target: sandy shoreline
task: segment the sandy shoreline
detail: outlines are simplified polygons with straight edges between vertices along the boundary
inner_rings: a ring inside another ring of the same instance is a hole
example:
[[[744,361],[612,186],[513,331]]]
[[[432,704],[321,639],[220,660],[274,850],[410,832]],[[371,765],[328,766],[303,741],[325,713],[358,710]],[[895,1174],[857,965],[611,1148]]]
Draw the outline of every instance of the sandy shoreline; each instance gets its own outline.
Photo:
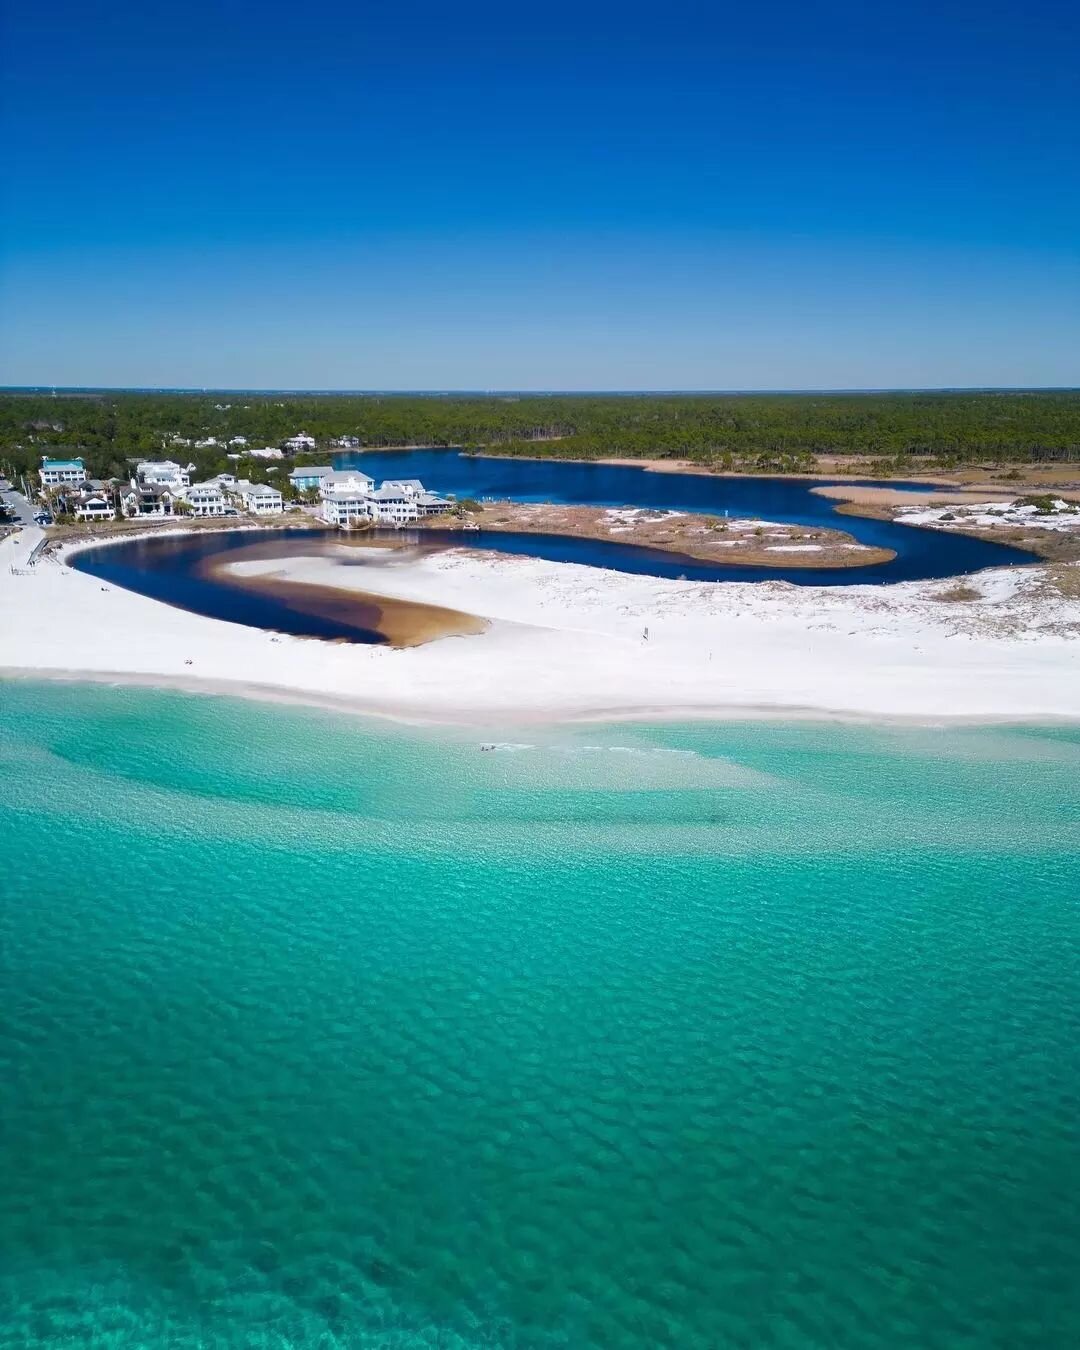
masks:
[[[846,725],[940,728],[959,726],[1074,726],[1080,723],[1080,714],[946,714],[861,713],[837,708],[740,704],[684,707],[647,705],[604,708],[563,709],[558,716],[514,709],[499,719],[480,709],[463,709],[454,714],[426,715],[407,705],[369,704],[353,699],[265,684],[162,675],[135,675],[123,672],[14,668],[0,667],[0,692],[4,681],[34,683],[83,684],[164,690],[205,697],[239,698],[256,702],[319,709],[338,714],[385,720],[413,726],[452,726],[491,730],[501,726],[520,727],[569,724],[731,722],[798,722]]]
[[[239,564],[250,577],[273,571],[299,586],[330,586],[456,610],[485,621],[486,631],[403,649],[324,642],[281,635],[197,615],[99,581],[52,556],[16,575],[10,565],[25,547],[15,536],[0,542],[0,671],[9,676],[133,683],[289,701],[416,722],[486,725],[569,720],[840,717],[864,721],[1080,720],[1080,602],[1054,593],[1042,568],[1000,569],[965,578],[964,603],[951,602],[957,582],[908,583],[887,587],[797,587],[776,583],[699,583],[640,577],[573,565],[459,550],[412,554],[368,569],[313,555]]]

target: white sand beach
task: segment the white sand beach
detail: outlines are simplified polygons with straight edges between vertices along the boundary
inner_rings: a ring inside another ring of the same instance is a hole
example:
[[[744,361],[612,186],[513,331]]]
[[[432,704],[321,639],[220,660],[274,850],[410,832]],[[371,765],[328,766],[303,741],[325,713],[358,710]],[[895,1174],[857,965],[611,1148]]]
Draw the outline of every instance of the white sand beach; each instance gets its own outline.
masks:
[[[235,564],[243,572],[355,589],[462,610],[491,621],[481,635],[448,638],[404,650],[294,638],[195,615],[101,582],[49,555],[25,569],[32,531],[0,541],[0,669],[6,675],[124,681],[320,704],[412,720],[487,723],[577,719],[832,715],[868,719],[1080,719],[1080,600],[1062,597],[1043,566],[982,572],[964,580],[977,598],[939,599],[957,590],[957,581],[831,588],[765,583],[714,584],[635,577],[592,568],[458,550],[395,561],[375,568],[340,567],[331,556]]]

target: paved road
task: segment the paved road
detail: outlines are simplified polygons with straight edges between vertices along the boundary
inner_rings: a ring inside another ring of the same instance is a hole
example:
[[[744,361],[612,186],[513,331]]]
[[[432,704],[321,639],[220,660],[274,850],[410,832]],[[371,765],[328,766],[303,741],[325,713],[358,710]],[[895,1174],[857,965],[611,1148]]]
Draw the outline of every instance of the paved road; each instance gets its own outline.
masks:
[[[12,489],[1,491],[0,495],[14,513],[19,523],[23,525],[34,525],[34,507],[20,492]]]

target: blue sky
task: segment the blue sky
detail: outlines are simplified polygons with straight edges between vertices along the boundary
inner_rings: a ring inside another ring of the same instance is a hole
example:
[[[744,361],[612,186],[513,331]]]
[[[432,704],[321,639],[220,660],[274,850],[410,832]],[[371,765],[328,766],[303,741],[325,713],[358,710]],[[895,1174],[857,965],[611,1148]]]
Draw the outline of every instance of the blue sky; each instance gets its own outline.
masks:
[[[1080,384],[1080,6],[1049,0],[995,4],[593,4],[297,3],[81,4],[7,0],[4,27],[0,383],[347,388],[773,388]]]

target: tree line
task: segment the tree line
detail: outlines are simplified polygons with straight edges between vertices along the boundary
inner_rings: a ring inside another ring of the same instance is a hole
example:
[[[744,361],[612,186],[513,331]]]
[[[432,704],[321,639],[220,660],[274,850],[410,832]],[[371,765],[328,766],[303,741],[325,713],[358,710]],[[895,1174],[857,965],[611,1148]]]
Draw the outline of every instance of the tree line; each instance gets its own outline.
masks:
[[[886,471],[932,462],[946,466],[985,460],[1015,462],[1080,461],[1080,391],[987,392],[862,394],[604,395],[470,396],[96,393],[64,395],[7,393],[0,395],[0,465],[17,473],[35,470],[43,454],[82,454],[93,477],[127,477],[132,456],[164,455],[192,461],[207,475],[232,467],[224,444],[201,448],[175,444],[171,438],[228,440],[241,435],[252,446],[278,445],[301,429],[316,438],[324,459],[332,439],[355,437],[362,447],[423,446],[491,449],[503,454],[566,457],[682,458],[745,471],[812,469],[819,455],[856,455]],[[242,472],[265,477],[265,464],[245,462]]]

